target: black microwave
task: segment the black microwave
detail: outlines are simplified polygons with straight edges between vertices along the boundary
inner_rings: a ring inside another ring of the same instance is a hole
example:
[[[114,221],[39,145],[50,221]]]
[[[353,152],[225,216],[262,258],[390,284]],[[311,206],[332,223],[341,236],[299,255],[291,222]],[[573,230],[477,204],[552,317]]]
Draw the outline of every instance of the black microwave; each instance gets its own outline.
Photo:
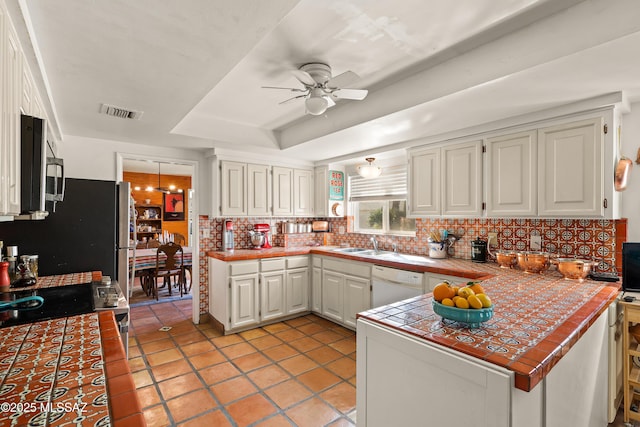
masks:
[[[62,201],[64,197],[64,165],[62,160],[54,156],[48,156],[46,133],[46,123],[44,119],[25,115],[21,115],[21,168],[20,172],[21,178],[21,214],[17,219],[41,219],[47,216],[49,210],[55,211],[55,203]]]

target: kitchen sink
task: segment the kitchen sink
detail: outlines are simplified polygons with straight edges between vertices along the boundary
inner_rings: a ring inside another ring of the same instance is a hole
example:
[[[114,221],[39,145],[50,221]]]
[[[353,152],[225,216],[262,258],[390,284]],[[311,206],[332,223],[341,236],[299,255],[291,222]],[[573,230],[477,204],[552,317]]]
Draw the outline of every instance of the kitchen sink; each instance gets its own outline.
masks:
[[[344,253],[355,253],[360,254],[366,252],[373,252],[372,250],[364,248],[336,248],[338,249],[334,249],[334,251]]]

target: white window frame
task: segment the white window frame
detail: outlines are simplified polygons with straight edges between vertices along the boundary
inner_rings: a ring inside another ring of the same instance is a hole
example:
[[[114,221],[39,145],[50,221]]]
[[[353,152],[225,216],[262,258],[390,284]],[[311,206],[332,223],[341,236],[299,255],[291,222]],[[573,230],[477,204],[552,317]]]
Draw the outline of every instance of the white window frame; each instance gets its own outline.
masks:
[[[350,207],[354,215],[354,232],[364,234],[393,235],[415,237],[417,231],[408,231],[390,230],[389,202],[396,201],[403,201],[407,203],[407,198],[394,198],[392,199],[384,199],[361,201],[365,203],[370,202],[381,203],[383,207],[383,212],[382,216],[383,220],[382,225],[382,229],[378,229],[360,228],[360,216],[359,205],[360,201],[350,203]]]

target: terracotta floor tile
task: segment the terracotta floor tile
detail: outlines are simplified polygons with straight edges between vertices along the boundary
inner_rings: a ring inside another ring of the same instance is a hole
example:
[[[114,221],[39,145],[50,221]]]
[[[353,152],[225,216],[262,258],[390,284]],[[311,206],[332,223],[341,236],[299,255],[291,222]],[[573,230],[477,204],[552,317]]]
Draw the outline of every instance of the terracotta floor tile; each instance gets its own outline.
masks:
[[[299,352],[291,347],[285,344],[280,345],[263,350],[263,353],[268,357],[276,361],[279,361],[299,354]]]
[[[210,410],[216,407],[217,405],[214,399],[207,389],[201,389],[168,401],[167,405],[172,416],[175,422],[179,422]]]
[[[251,345],[252,345],[259,350],[263,351],[263,350],[283,344],[281,340],[272,335],[268,335],[258,338],[254,339],[250,341]]]
[[[296,376],[302,373],[318,367],[318,364],[311,359],[304,355],[299,355],[283,360],[278,364],[293,375]]]
[[[140,404],[143,409],[148,407],[153,406],[161,402],[161,398],[156,389],[155,385],[150,385],[150,386],[139,388],[136,390]]]
[[[142,351],[146,354],[150,354],[169,349],[174,348],[176,346],[174,342],[171,338],[166,338],[157,340],[146,343],[141,344]]]
[[[322,346],[323,344],[316,340],[310,337],[305,337],[300,339],[289,342],[289,346],[290,345],[299,351],[303,353],[314,349]]]
[[[281,323],[270,324],[272,325],[263,326],[263,329],[268,332],[274,334],[291,328],[291,327],[283,322],[279,322]]]
[[[290,421],[286,419],[283,415],[278,414],[254,425],[256,427],[291,427]]]
[[[318,392],[336,384],[340,382],[340,378],[330,372],[324,368],[321,367],[305,373],[297,377],[298,380],[313,391]]]
[[[173,377],[186,374],[192,372],[191,366],[183,359],[179,359],[174,361],[153,367],[151,371],[156,382],[160,382]]]
[[[308,324],[311,323],[311,320],[305,317],[299,317],[297,318],[296,318],[285,321],[286,324],[292,327],[296,328],[302,325]]]
[[[199,331],[195,331],[184,335],[177,335],[172,337],[176,342],[182,346],[189,344],[195,343],[208,340],[208,337]]]
[[[345,338],[342,335],[330,330],[323,330],[323,331],[312,335],[313,338],[325,344],[326,344],[338,341]]]
[[[213,350],[193,356],[189,357],[189,360],[193,365],[195,369],[201,369],[205,367],[221,363],[226,361],[226,358],[217,350]]]
[[[207,385],[211,385],[227,380],[240,374],[240,371],[236,368],[229,362],[225,362],[200,370],[199,372],[201,376]]]
[[[343,357],[326,365],[326,368],[334,373],[344,379],[350,378],[354,376],[356,372],[356,361],[348,357]]]
[[[229,413],[236,422],[239,427],[243,427],[254,423],[272,414],[277,412],[276,407],[260,394],[255,394],[253,395],[227,406],[226,408]]]
[[[273,334],[277,337],[282,340],[282,341],[287,342],[302,338],[306,335],[305,334],[295,329],[289,329]]]
[[[244,342],[244,340],[238,335],[226,335],[228,336],[223,336],[211,339],[213,343],[216,347],[220,348],[239,343]]]
[[[357,385],[356,376],[353,377],[349,379],[348,378],[348,382],[354,386],[356,386]]]
[[[128,361],[129,366],[131,371],[134,372],[147,368],[144,360],[143,357],[133,357],[135,358],[130,358]]]
[[[236,358],[233,362],[239,369],[245,373],[272,363],[269,359],[267,359],[262,353],[257,352],[250,354]]]
[[[348,338],[329,344],[329,346],[346,355],[350,354],[356,351],[356,345],[355,338]]]
[[[223,353],[230,359],[234,359],[238,357],[244,356],[248,354],[255,353],[256,349],[252,346],[245,342],[235,344],[225,347],[219,350]]]
[[[310,351],[305,354],[312,359],[320,364],[325,364],[340,358],[343,357],[343,354],[327,346],[323,346],[316,349]]]
[[[160,389],[162,397],[166,400],[185,394],[204,387],[202,383],[194,373],[183,375],[169,379],[159,383],[158,385]]]
[[[227,418],[224,413],[220,410],[214,410],[214,411],[203,414],[195,418],[185,422],[178,425],[180,427],[200,427],[204,426],[219,427],[231,427],[232,425]]]
[[[355,427],[355,424],[352,422],[347,418],[343,417],[336,420],[328,424],[327,423],[327,427]]]
[[[136,345],[134,346],[129,346],[129,359],[140,357],[142,353],[141,352],[140,348]]]
[[[154,353],[150,355],[147,355],[147,360],[150,366],[156,366],[167,363],[173,361],[178,360],[183,358],[182,354],[176,349],[172,349],[166,350],[160,352]]]
[[[311,335],[322,332],[326,330],[327,329],[322,326],[314,323],[310,323],[297,327],[297,330],[307,335]]]
[[[182,351],[188,356],[192,356],[210,351],[215,350],[215,348],[213,344],[207,340],[203,340],[198,342],[186,345],[181,345]]]
[[[143,410],[144,417],[147,425],[147,427],[164,427],[170,425],[168,417],[163,405],[158,405]]]
[[[210,329],[201,330],[201,331],[206,337],[210,339],[215,338],[222,337],[223,335],[224,334],[220,331],[214,328]]]
[[[268,335],[268,332],[267,332],[261,328],[256,328],[246,331],[240,333],[240,334],[244,339],[248,341]]]
[[[243,376],[240,376],[217,384],[210,387],[210,389],[214,394],[220,403],[224,405],[254,393],[258,391],[254,385],[249,380]]]
[[[136,338],[140,344],[147,343],[149,342],[168,338],[168,336],[167,332],[155,330],[155,331],[147,333],[141,334],[136,334]]]
[[[153,384],[153,380],[151,376],[147,370],[141,370],[143,371],[139,371],[132,374],[133,380],[136,387],[136,388],[140,388]]]
[[[295,404],[307,398],[313,394],[296,380],[292,379],[279,384],[265,390],[265,394],[277,404],[282,409],[286,409]]]
[[[275,365],[270,365],[248,373],[247,375],[257,386],[263,389],[273,385],[277,384],[290,378],[290,375],[280,367]]]
[[[320,396],[327,402],[339,411],[346,414],[355,409],[356,405],[356,387],[347,383],[343,382],[321,393]]]
[[[286,411],[286,415],[290,417],[298,427],[312,427],[323,426],[332,421],[338,418],[341,415],[320,399],[316,398],[312,398],[297,405]]]

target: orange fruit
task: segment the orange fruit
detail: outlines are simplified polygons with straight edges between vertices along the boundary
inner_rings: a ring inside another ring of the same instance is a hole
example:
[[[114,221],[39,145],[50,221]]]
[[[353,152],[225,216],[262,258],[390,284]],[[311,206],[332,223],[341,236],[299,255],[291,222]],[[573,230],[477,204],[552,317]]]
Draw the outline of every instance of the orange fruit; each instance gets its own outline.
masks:
[[[486,294],[482,293],[478,294],[475,296],[481,301],[483,309],[484,308],[488,308],[492,306],[492,304],[491,300]]]
[[[455,305],[452,299],[448,298],[445,298],[442,300],[442,304],[446,306],[454,307]]]
[[[467,300],[464,298],[460,297],[455,300],[456,307],[459,308],[463,309],[467,309],[469,308],[469,304]]]
[[[459,286],[452,286],[453,292],[454,290],[454,295],[458,295],[458,292],[460,288]]]
[[[480,283],[476,282],[470,282],[470,285],[469,283],[468,287],[473,290],[475,294],[478,294],[485,293],[484,289],[483,288]]]
[[[472,295],[468,296],[467,300],[471,308],[475,309],[479,309],[483,307],[483,305],[480,299],[475,295]]]
[[[435,286],[433,290],[433,296],[436,301],[441,302],[446,298],[452,298],[456,295],[448,282],[442,282]]]
[[[475,293],[471,288],[467,287],[463,287],[458,290],[458,296],[462,297],[466,299],[467,297],[471,295],[475,295]]]

